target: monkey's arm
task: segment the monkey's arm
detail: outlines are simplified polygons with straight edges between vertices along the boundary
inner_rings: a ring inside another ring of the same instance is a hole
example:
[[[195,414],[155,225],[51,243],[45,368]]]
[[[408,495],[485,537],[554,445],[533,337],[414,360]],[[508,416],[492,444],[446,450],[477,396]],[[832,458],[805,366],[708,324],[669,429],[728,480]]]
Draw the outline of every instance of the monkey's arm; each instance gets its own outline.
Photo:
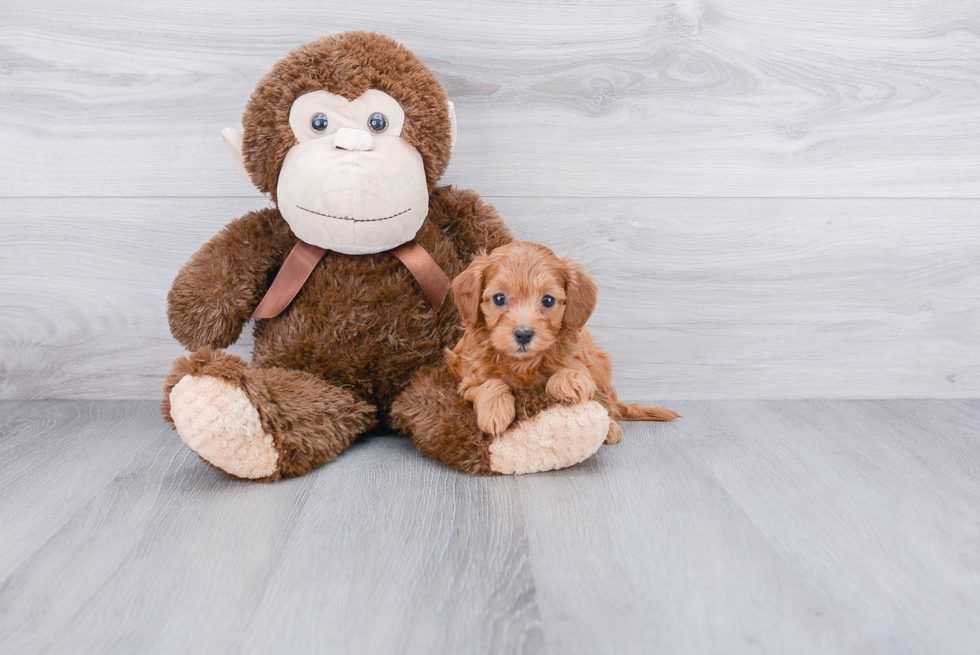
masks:
[[[483,251],[487,252],[513,241],[513,235],[493,206],[485,203],[475,191],[458,189],[448,186],[435,188],[431,198],[432,208],[444,223],[439,227],[448,233],[461,260],[467,263]]]
[[[244,326],[267,289],[269,272],[281,264],[288,246],[288,230],[274,210],[268,209],[247,214],[230,223],[201,248],[182,268],[175,279],[168,295],[168,319],[172,335],[188,349],[192,351],[202,347],[224,348],[237,340]]]

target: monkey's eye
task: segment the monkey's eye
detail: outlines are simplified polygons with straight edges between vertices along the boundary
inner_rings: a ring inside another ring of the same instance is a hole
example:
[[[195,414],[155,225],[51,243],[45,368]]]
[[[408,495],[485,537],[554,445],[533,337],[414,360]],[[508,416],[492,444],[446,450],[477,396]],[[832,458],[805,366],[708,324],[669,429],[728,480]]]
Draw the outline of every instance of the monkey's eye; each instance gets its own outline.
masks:
[[[369,116],[368,125],[371,131],[377,133],[382,133],[388,128],[388,120],[384,114],[377,112]]]
[[[553,307],[555,304],[555,298],[549,295],[545,295],[542,299],[542,303],[544,307],[549,308]]]
[[[495,306],[501,307],[506,304],[506,297],[503,293],[499,293],[494,295],[492,299]]]
[[[328,117],[322,112],[314,115],[311,120],[311,126],[314,131],[321,133],[327,130],[329,124]]]

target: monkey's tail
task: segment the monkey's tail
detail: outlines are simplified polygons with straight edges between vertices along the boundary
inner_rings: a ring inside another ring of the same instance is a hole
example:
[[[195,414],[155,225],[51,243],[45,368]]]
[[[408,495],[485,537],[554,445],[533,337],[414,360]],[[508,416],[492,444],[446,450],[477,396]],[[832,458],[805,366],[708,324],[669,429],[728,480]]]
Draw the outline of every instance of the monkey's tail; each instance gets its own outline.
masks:
[[[646,405],[617,402],[615,420],[663,421],[668,421],[681,417],[678,413],[665,408]]]

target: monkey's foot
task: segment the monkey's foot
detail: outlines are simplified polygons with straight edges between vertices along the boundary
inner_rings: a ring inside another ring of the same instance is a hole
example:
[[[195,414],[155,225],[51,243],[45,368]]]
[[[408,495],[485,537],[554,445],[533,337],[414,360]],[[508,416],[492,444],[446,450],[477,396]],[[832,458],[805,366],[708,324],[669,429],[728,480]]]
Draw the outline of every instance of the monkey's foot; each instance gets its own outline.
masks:
[[[204,348],[187,357],[177,360],[164,386],[164,398],[161,408],[164,417],[173,423],[182,441],[212,466],[238,478],[269,482],[303,474],[332,460],[347,448],[353,439],[375,423],[375,409],[349,392],[303,371],[289,369],[250,367],[244,360],[224,352]]]
[[[610,431],[610,416],[602,404],[594,400],[570,405],[561,404],[542,388],[515,390],[517,422],[498,436],[486,434],[479,428],[474,407],[457,392],[459,381],[443,362],[440,366],[423,368],[415,376],[409,386],[394,402],[390,415],[392,427],[408,433],[421,453],[460,470],[479,475],[530,473],[564,468],[584,461],[600,448]]]
[[[520,422],[494,440],[488,447],[491,471],[506,474],[521,474],[559,469],[580,463],[595,453],[606,439],[610,425],[610,418],[606,409],[595,400],[573,405],[556,405]]]
[[[276,472],[278,456],[272,436],[264,431],[258,412],[241,389],[229,382],[216,377],[187,375],[170,390],[170,415],[181,440],[205,461],[233,476],[248,479],[266,478]]]

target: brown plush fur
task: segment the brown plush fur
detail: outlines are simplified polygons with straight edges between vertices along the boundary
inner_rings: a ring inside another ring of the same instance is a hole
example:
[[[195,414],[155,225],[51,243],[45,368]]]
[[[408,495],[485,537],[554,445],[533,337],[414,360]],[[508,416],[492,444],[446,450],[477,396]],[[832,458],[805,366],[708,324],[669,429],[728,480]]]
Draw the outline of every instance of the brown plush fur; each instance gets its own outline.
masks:
[[[243,152],[246,168],[253,182],[262,192],[270,193],[275,202],[279,172],[286,154],[296,141],[288,123],[289,112],[294,100],[307,93],[322,90],[354,100],[370,88],[383,91],[399,102],[407,115],[401,138],[416,148],[423,158],[429,191],[433,190],[449,163],[451,148],[450,121],[447,96],[432,72],[407,49],[389,37],[380,34],[356,31],[326,37],[299,47],[282,60],[260,81],[247,106],[243,119]]]
[[[163,414],[170,419],[169,392],[184,375],[211,375],[236,384],[257,409],[264,428],[272,434],[278,454],[278,471],[267,479],[300,475],[336,457],[354,437],[387,417],[390,407],[420,367],[439,363],[443,349],[454,344],[460,336],[458,312],[450,302],[436,312],[409,271],[390,253],[349,256],[330,251],[317,266],[291,305],[275,318],[255,321],[253,364],[213,349],[226,347],[237,339],[297,239],[276,209],[264,209],[233,221],[201,248],[179,272],[168,297],[168,317],[172,333],[194,355],[177,361],[164,389]],[[407,115],[402,137],[422,153],[430,193],[429,214],[415,238],[450,277],[459,274],[478,252],[511,242],[511,233],[492,207],[483,203],[475,192],[435,186],[447,164],[450,150],[450,125],[445,94],[433,74],[406,49],[381,35],[357,32],[328,37],[298,49],[276,65],[257,87],[244,114],[244,162],[256,186],[274,196],[280,167],[294,140],[288,124],[289,107],[298,95],[322,89],[353,99],[369,88],[381,89],[399,101]]]
[[[324,257],[291,305],[276,318],[256,321],[252,367],[237,367],[235,375],[268,379],[264,371],[303,372],[348,392],[353,400],[325,400],[338,414],[363,401],[377,410],[370,415],[385,420],[389,407],[420,366],[438,363],[444,349],[459,340],[459,316],[450,302],[436,313],[409,271],[390,253],[352,256],[331,252]],[[199,251],[177,276],[170,292],[168,314],[172,332],[177,339],[203,361],[210,359],[209,348],[222,348],[234,342],[296,240],[278,212],[272,209],[248,214],[229,225]],[[476,193],[441,186],[430,197],[430,212],[416,239],[450,276],[458,274],[479,249],[509,242],[511,234],[491,206],[482,203]],[[299,475],[334,458],[323,459],[321,452],[336,450],[325,433],[315,454],[296,453],[301,462],[281,471],[281,475]],[[205,374],[178,360],[165,388],[164,415],[169,417],[169,391],[184,374]],[[275,411],[262,395],[252,394],[253,386],[239,383],[262,417]],[[320,390],[307,389],[307,403],[319,404]],[[315,432],[327,424],[315,422],[306,427]],[[370,428],[375,420],[359,425],[358,434]],[[297,426],[303,421],[297,416],[288,419]]]
[[[410,434],[420,453],[457,469],[477,475],[498,475],[490,467],[488,448],[494,440],[477,426],[476,416],[470,403],[460,396],[457,390],[459,379],[444,361],[433,367],[425,367],[416,373],[409,388],[396,400],[391,410],[392,426]],[[514,390],[517,420],[525,420],[544,410],[559,404],[558,400],[546,393],[543,384]]]
[[[575,261],[558,259],[550,249],[530,242],[514,242],[476,258],[466,270],[451,282],[455,301],[467,328],[457,346],[446,354],[449,367],[460,378],[459,393],[474,404],[479,428],[494,435],[506,430],[516,417],[514,390],[544,385],[548,394],[562,401],[573,403],[597,399],[605,406],[612,420],[606,443],[617,443],[623,435],[615,420],[672,420],[679,415],[665,408],[620,403],[612,386],[612,362],[584,326],[596,306],[597,286]],[[526,344],[517,340],[519,334],[532,335]]]
[[[256,481],[269,482],[302,474],[333,459],[350,445],[354,438],[375,424],[375,409],[370,405],[357,399],[349,392],[302,371],[273,368],[250,368],[244,360],[224,352],[203,348],[188,357],[178,359],[165,383],[163,407],[164,416],[169,422],[169,393],[185,375],[206,375],[230,382],[242,390],[257,409],[264,431],[272,435],[279,458],[277,470],[273,475]]]

